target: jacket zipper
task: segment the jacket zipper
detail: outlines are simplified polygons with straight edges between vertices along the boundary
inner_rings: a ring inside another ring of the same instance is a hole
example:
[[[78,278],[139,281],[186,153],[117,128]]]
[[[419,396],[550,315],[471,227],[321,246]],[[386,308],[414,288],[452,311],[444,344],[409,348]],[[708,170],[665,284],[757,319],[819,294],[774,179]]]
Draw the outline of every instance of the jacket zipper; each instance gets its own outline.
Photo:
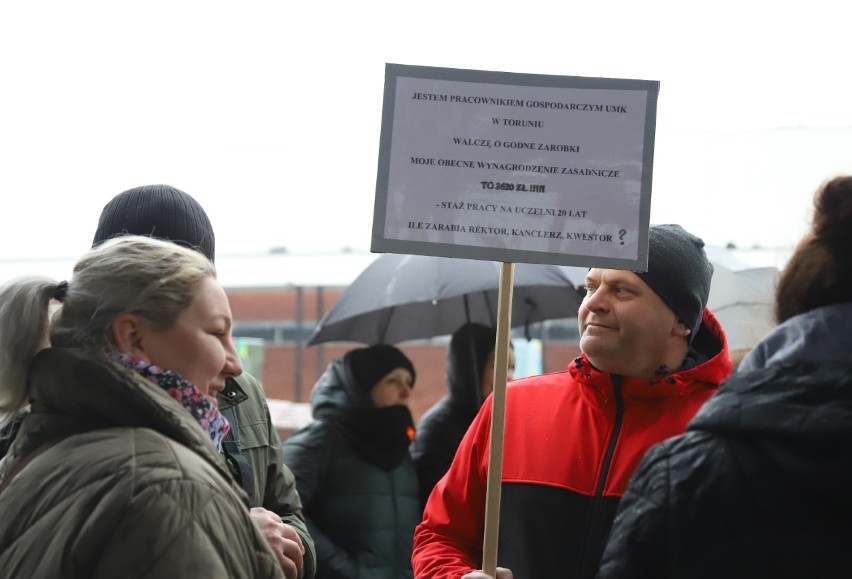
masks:
[[[624,406],[621,388],[622,382],[621,376],[615,374],[612,378],[612,386],[615,404],[615,416],[613,430],[609,440],[598,480],[588,521],[586,539],[582,555],[578,561],[576,577],[592,577],[597,568],[592,567],[599,562],[590,560],[592,548],[600,538],[603,523],[601,511],[601,501],[610,469],[616,445],[619,438],[624,416]]]

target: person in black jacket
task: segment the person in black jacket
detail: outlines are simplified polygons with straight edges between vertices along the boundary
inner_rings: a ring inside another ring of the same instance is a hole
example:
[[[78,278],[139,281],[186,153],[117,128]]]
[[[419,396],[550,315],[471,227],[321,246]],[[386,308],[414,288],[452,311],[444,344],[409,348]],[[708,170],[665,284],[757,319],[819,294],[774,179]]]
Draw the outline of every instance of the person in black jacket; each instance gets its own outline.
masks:
[[[288,438],[283,447],[284,462],[294,474],[311,535],[315,540],[317,559],[317,579],[412,579],[410,560],[414,528],[421,519],[416,474],[408,452],[409,445],[414,436],[413,418],[407,404],[416,375],[411,361],[398,349],[388,344],[354,349],[333,362],[315,385],[311,398],[314,421]]]
[[[831,179],[817,191],[812,229],[798,246],[781,275],[776,296],[776,318],[780,325],[767,335],[742,362],[738,370],[701,409],[683,435],[659,444],[647,453],[622,499],[598,575],[599,579],[661,577],[669,578],[852,577],[852,492],[852,253],[852,176]]]
[[[496,340],[496,329],[478,323],[465,323],[452,335],[448,351],[446,374],[448,393],[425,413],[418,423],[417,434],[410,450],[418,476],[421,500],[424,506],[432,489],[448,470],[459,444],[482,404],[493,388],[494,364],[494,352]],[[507,379],[511,381],[514,368],[514,357],[510,350]]]

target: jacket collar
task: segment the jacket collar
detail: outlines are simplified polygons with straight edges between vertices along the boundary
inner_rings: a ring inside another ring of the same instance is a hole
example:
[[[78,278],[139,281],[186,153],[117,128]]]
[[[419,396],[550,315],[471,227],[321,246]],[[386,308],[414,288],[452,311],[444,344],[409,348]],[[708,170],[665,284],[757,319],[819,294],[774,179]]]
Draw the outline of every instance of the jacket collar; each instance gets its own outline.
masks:
[[[248,399],[248,395],[239,383],[237,378],[228,378],[225,383],[225,387],[222,391],[218,393],[217,398],[220,410],[224,410],[240,404]]]
[[[811,362],[815,363],[844,362],[850,359],[852,351],[852,302],[817,308],[791,318],[775,328],[757,344],[753,350],[746,356],[738,368],[740,372],[796,362]]]
[[[622,393],[626,398],[647,399],[682,396],[695,387],[716,388],[731,374],[732,367],[728,347],[727,338],[717,318],[709,309],[705,309],[699,332],[704,332],[704,336],[697,336],[693,344],[700,349],[700,358],[704,361],[688,368],[665,375],[653,380],[646,380],[629,377],[621,377]],[[594,368],[589,361],[585,354],[580,354],[569,367],[569,371],[575,380],[590,387],[591,390],[601,392],[608,396],[612,375]]]
[[[193,450],[219,471],[227,480],[231,479],[208,435],[182,406],[161,388],[130,370],[109,360],[100,352],[70,348],[52,348],[43,349],[34,357],[29,374],[31,401],[31,412],[24,418],[18,437],[10,448],[9,458],[13,463],[45,442],[100,429],[120,427],[150,428]],[[4,470],[9,467],[4,460]]]

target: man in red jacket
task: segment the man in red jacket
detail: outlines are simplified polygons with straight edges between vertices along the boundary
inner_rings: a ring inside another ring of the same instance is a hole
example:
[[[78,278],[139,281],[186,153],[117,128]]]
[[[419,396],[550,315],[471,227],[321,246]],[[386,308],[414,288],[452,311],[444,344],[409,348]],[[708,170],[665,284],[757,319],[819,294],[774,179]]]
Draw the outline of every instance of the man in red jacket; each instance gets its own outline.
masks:
[[[578,312],[581,354],[565,371],[513,381],[507,392],[498,565],[512,570],[516,579],[567,578],[592,578],[596,573],[618,503],[636,466],[651,445],[682,432],[703,402],[710,397],[732,370],[725,333],[706,305],[713,269],[703,249],[703,241],[675,225],[652,226],[649,236],[648,272],[591,268],[586,279],[587,294]],[[484,578],[481,565],[491,403],[489,397],[466,434],[447,475],[437,484],[426,504],[423,521],[416,530],[413,556],[414,576],[433,579]],[[510,572],[502,569],[497,578],[510,577]]]

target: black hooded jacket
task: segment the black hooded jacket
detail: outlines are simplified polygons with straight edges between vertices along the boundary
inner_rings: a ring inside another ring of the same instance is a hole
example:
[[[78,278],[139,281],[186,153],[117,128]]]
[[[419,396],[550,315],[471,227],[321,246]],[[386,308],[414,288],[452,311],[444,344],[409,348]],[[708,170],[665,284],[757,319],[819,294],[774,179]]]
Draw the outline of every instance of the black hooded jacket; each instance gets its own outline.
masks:
[[[792,318],[777,328],[744,360],[740,368],[702,408],[683,435],[657,445],[648,452],[622,499],[598,577],[603,578],[659,578],[852,577],[852,364],[852,303],[818,309]]]
[[[489,355],[494,350],[496,337],[495,330],[483,325],[471,323],[464,325],[453,334],[449,347],[446,375],[448,394],[440,400],[423,415],[418,424],[417,434],[411,448],[411,452],[420,485],[421,505],[425,504],[432,489],[448,470],[460,442],[479,410],[484,400],[481,391],[482,374]]]
[[[365,445],[365,430],[395,429],[396,424],[405,430],[405,416],[410,429],[411,415],[406,406],[376,409],[367,391],[357,386],[353,376],[348,355],[333,361],[314,388],[311,401],[315,421],[289,437],[283,447],[284,462],[293,471],[310,533],[316,544],[317,579],[412,579],[411,560],[413,530],[420,519],[416,477],[407,449],[407,438],[401,447],[382,444],[382,438],[370,445]],[[389,412],[394,424],[384,421]],[[388,432],[388,444],[393,433]]]

